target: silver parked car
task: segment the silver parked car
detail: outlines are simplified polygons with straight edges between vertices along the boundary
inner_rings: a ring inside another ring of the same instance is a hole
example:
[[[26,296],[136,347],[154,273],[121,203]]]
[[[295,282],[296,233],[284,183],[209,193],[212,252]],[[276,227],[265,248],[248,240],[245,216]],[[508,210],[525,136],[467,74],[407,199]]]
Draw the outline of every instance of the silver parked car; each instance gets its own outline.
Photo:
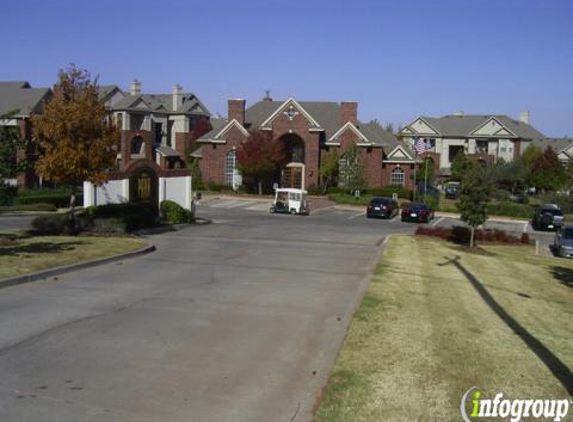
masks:
[[[563,257],[573,257],[573,225],[568,225],[561,228],[555,235],[553,248],[555,255]]]

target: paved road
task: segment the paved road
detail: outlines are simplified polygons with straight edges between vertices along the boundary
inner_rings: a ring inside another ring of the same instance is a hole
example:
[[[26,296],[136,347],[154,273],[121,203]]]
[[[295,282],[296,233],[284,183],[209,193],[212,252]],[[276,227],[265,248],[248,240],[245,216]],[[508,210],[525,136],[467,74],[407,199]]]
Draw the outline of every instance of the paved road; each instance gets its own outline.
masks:
[[[356,212],[335,212],[306,217],[278,215],[246,210],[199,207],[199,212],[216,223],[153,236],[158,251],[140,258],[73,273],[53,280],[0,289],[0,421],[37,421],[97,421],[307,421],[315,399],[326,380],[354,308],[362,293],[372,265],[378,260],[382,239],[389,233],[413,230],[412,224],[351,218]]]
[[[0,421],[50,422],[117,421],[235,421],[309,421],[316,395],[325,383],[353,311],[362,294],[371,266],[378,260],[381,242],[390,233],[411,233],[416,226],[394,220],[367,220],[361,211],[327,207],[308,216],[271,215],[248,204],[215,203],[198,206],[199,214],[212,219],[215,223],[151,237],[158,249],[155,253],[132,260],[68,274],[57,279],[0,289]],[[442,218],[434,224],[451,224]]]

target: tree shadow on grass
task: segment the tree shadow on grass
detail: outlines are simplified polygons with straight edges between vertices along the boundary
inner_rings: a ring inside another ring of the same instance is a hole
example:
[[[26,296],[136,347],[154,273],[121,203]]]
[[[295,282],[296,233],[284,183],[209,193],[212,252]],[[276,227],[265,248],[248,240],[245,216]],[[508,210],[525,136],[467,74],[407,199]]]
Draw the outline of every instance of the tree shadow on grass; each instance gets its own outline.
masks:
[[[445,257],[446,262],[436,264],[439,266],[454,265],[466,278],[488,306],[526,345],[545,365],[568,392],[573,397],[573,375],[568,367],[550,350],[540,341],[530,333],[505,310],[493,297],[483,285],[460,261],[460,255],[453,258]]]
[[[560,282],[563,285],[570,288],[573,288],[573,269],[568,267],[560,266],[551,266],[551,272],[554,278]]]
[[[62,252],[74,250],[79,245],[88,243],[83,241],[59,242],[54,242],[40,241],[31,243],[23,244],[15,242],[12,244],[5,246],[0,246],[0,256],[18,256],[24,254],[60,253]]]

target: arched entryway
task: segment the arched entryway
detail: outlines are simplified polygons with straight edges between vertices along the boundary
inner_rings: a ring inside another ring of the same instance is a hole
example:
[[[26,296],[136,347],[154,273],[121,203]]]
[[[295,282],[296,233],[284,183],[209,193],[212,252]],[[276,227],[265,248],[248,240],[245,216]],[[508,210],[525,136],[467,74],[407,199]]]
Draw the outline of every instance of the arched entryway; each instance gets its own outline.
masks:
[[[284,144],[285,151],[286,163],[305,163],[305,143],[298,135],[289,133],[282,136],[278,139]]]
[[[281,187],[301,188],[305,189],[305,142],[296,134],[289,133],[280,137],[279,140],[284,144],[285,156],[285,165],[281,172]]]
[[[152,168],[145,167],[136,170],[130,177],[129,181],[130,191],[130,202],[143,203],[148,203],[153,205],[157,205],[158,197],[158,177],[156,173]]]

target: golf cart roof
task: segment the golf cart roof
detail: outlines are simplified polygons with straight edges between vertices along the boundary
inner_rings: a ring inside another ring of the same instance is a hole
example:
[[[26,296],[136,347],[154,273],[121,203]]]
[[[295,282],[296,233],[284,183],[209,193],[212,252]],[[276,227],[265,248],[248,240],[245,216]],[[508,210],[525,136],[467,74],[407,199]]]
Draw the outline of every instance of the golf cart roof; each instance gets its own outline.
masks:
[[[278,188],[274,191],[279,192],[288,192],[306,194],[307,192],[307,191],[302,189],[292,188]]]

